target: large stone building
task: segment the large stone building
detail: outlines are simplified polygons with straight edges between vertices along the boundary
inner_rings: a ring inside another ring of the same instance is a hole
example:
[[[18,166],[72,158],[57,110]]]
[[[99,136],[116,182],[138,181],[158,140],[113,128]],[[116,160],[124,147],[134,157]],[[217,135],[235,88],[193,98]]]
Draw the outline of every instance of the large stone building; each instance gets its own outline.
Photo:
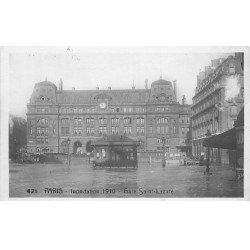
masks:
[[[162,137],[166,137],[166,151],[169,157],[177,157],[181,154],[181,148],[185,148],[186,142],[186,135],[189,129],[191,110],[190,105],[185,104],[185,96],[183,96],[182,103],[177,102],[176,93],[176,80],[173,84],[165,80],[161,79],[152,83],[149,89],[145,81],[145,89],[135,89],[134,85],[131,89],[111,90],[110,86],[107,90],[102,90],[97,87],[96,90],[64,90],[62,81],[59,82],[59,90],[56,85],[46,80],[35,85],[30,101],[27,106],[28,138],[28,150],[33,153],[40,152],[67,153],[67,139],[70,138],[69,153],[85,152],[87,143],[105,135],[110,135],[114,134],[125,135],[141,142],[141,146],[140,151],[158,155],[162,154]]]
[[[208,129],[209,129],[212,135],[219,134],[224,132],[232,128],[237,118],[237,116],[244,104],[244,90],[243,53],[235,53],[235,56],[230,56],[226,59],[220,59],[212,60],[211,65],[206,67],[204,71],[197,76],[197,85],[193,99],[191,124],[192,128],[192,152],[194,156],[201,157],[203,154],[205,158],[207,152],[202,144]],[[211,151],[211,162],[217,165],[229,165],[230,157],[234,158],[234,152],[230,152],[229,150],[212,148]]]

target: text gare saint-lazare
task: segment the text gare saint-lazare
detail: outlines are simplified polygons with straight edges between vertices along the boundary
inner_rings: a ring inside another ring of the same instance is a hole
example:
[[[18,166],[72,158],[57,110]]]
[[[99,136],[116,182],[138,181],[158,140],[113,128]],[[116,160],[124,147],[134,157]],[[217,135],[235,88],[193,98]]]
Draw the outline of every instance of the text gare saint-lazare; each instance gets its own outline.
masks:
[[[61,194],[65,193],[72,194],[110,194],[123,193],[129,195],[140,195],[138,196],[147,195],[164,195],[168,194],[173,195],[174,191],[171,189],[160,189],[156,188],[148,189],[139,188],[137,189],[133,189],[125,188],[121,190],[111,189],[71,189],[68,191],[64,190],[61,188],[46,188],[42,191],[46,194]],[[38,189],[27,189],[27,193],[31,194],[35,194],[38,193]]]

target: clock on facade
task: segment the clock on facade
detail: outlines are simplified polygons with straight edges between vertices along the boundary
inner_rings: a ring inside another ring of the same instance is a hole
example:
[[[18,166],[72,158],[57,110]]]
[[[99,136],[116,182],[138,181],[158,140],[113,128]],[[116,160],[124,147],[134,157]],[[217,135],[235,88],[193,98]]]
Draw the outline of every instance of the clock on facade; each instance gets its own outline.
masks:
[[[104,102],[100,103],[100,107],[101,109],[105,109],[107,105],[105,104],[107,103]]]

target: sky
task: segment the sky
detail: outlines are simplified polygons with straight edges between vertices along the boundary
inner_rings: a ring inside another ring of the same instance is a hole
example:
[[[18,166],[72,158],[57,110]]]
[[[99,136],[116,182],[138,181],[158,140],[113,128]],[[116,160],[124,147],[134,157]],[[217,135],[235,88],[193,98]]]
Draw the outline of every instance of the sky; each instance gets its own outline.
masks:
[[[170,81],[177,80],[177,98],[180,103],[183,95],[187,97],[187,103],[191,104],[196,85],[196,77],[198,73],[210,64],[211,60],[222,57],[225,58],[233,53],[175,53],[171,53],[158,49],[142,49],[123,47],[113,49],[109,48],[101,49],[97,47],[92,47],[82,50],[78,48],[66,47],[60,47],[60,49],[37,49],[17,50],[9,54],[9,103],[10,113],[18,116],[25,117],[26,111],[26,106],[31,96],[35,83],[47,80],[52,82],[58,86],[61,78],[63,80],[63,89],[73,89],[84,90],[95,89],[97,85],[101,89],[107,89],[110,85],[112,89],[131,89],[134,81],[135,89],[141,89],[145,88],[145,81],[147,78],[149,88],[152,82],[161,78]]]

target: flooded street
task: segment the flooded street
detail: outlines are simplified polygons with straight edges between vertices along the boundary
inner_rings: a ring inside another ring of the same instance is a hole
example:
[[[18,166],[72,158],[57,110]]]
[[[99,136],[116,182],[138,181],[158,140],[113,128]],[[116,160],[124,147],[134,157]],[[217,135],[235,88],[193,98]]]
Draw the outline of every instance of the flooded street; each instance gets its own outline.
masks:
[[[204,176],[205,167],[201,166],[189,166],[167,165],[164,169],[159,162],[153,165],[143,164],[139,164],[138,169],[94,169],[87,163],[70,166],[59,164],[10,165],[10,197],[82,197],[134,197],[138,198],[142,197],[169,198],[179,197],[183,198],[188,197],[243,197],[243,182],[239,183],[234,180],[235,173],[232,170],[219,167],[211,167],[212,176]]]

